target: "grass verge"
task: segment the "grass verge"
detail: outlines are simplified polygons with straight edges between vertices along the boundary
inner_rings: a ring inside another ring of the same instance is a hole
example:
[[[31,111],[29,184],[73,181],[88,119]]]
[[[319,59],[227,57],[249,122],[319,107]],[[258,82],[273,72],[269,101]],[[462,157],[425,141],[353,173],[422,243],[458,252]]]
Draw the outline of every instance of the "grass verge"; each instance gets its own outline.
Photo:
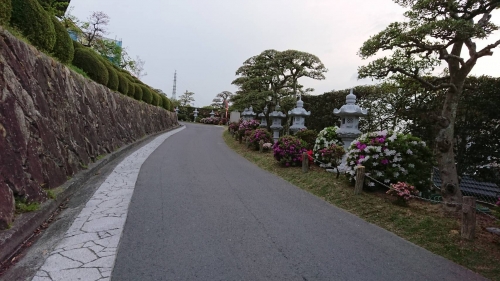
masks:
[[[300,168],[283,168],[274,159],[272,153],[261,153],[247,149],[244,144],[239,144],[226,130],[223,134],[223,138],[229,147],[261,168],[277,175],[295,185],[367,221],[394,233],[399,236],[434,253],[470,269],[492,280],[500,280],[500,237],[486,231],[484,227],[499,227],[498,222],[488,217],[479,215],[477,218],[476,239],[471,242],[460,238],[460,219],[445,216],[440,206],[420,201],[411,201],[408,207],[404,207],[394,204],[394,199],[382,193],[363,193],[359,195],[353,195],[353,188],[343,176],[336,180],[336,174],[327,172],[318,167],[312,166],[309,173],[303,174]]]

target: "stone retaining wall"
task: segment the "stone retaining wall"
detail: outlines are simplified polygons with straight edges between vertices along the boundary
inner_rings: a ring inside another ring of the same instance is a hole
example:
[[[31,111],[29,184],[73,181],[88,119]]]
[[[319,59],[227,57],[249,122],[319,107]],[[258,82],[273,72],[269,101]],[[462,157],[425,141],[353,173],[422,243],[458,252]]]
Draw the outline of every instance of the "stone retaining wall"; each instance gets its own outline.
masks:
[[[83,169],[99,156],[113,151],[125,144],[131,143],[146,135],[165,130],[178,125],[174,113],[130,98],[85,78],[27,44],[14,37],[0,27],[0,229],[5,229],[12,221],[14,213],[14,196],[24,199],[28,202],[41,202],[47,199],[46,189],[58,187],[78,171]]]

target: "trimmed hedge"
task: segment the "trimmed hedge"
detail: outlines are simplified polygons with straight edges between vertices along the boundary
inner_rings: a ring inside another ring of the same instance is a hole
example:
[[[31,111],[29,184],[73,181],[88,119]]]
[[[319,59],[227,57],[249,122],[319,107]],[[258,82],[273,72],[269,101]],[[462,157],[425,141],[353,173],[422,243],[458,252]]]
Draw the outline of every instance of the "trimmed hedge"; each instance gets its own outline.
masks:
[[[140,85],[140,86],[142,89],[142,100],[147,103],[150,104],[152,103],[152,99],[153,99],[151,90],[147,87],[144,85]]]
[[[75,50],[79,48],[88,48],[86,47],[82,44],[76,41],[73,41],[72,39],[73,46]]]
[[[55,29],[56,35],[56,42],[52,51],[52,54],[57,58],[63,63],[69,63],[73,60],[74,54],[74,50],[73,41],[70,37],[66,29],[58,19],[52,16],[52,21]]]
[[[140,85],[136,83],[132,84],[134,85],[135,92],[134,93],[134,99],[139,100],[139,101],[142,100],[143,93],[142,89]]]
[[[107,69],[104,63],[100,59],[98,54],[93,51],[89,49],[83,48],[77,48],[74,54],[74,58],[72,64],[80,68],[87,73],[90,78],[95,81],[103,85],[107,85],[109,77]]]
[[[161,95],[162,103],[162,107],[167,110],[169,110],[170,104],[171,104],[170,100],[164,95]]]
[[[12,10],[12,5],[11,0],[0,0],[0,25],[4,26],[8,24],[10,22]]]
[[[119,80],[117,72],[114,69],[111,64],[106,58],[101,58],[104,60],[104,64],[107,69],[109,78],[108,79],[107,87],[114,91],[117,91],[119,86]]]
[[[121,72],[117,72],[118,82],[119,80],[118,87],[118,91],[123,94],[126,95],[128,95],[129,87],[129,83],[127,79],[125,77]]]
[[[161,98],[160,98],[159,94],[153,91],[152,92],[152,102],[151,104],[155,106],[158,106],[160,102]]]
[[[134,83],[130,82],[129,80],[125,78],[127,81],[128,87],[128,91],[127,95],[133,98],[134,98],[135,94],[135,88]]]
[[[37,0],[16,0],[12,2],[11,25],[18,28],[21,32],[34,46],[43,51],[47,52],[51,52],[56,42],[56,33],[54,27],[54,25],[48,12],[46,12]]]
[[[157,93],[158,97],[158,106],[163,108],[163,101],[162,97],[163,95],[159,93]]]

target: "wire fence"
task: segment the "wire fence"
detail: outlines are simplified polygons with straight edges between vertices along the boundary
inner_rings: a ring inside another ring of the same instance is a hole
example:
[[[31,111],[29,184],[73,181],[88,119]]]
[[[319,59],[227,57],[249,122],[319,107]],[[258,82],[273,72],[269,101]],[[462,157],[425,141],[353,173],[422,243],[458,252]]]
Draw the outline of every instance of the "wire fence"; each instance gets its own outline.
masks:
[[[424,201],[425,201],[437,204],[456,205],[464,206],[464,203],[456,202],[444,202],[441,197],[439,196],[441,199],[436,200],[433,197],[427,198],[420,195],[416,195],[410,194],[409,197]],[[498,221],[500,221],[498,218],[492,215],[490,209],[477,204],[474,206],[468,206],[476,210],[477,213],[480,213],[491,218],[492,219]],[[369,174],[365,173],[365,177],[366,177],[381,185],[391,190],[393,190],[397,192],[399,190],[394,189],[391,185],[388,185],[370,176]],[[482,202],[476,199],[476,202]]]

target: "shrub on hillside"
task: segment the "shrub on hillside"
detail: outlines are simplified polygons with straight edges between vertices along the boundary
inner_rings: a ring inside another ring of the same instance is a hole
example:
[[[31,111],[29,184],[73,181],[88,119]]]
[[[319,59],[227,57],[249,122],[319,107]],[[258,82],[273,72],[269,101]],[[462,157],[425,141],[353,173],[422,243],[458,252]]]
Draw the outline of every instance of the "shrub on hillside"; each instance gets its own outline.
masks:
[[[142,100],[147,103],[150,104],[152,104],[152,99],[153,99],[151,90],[147,87],[143,85],[140,85],[140,86],[142,90]]]
[[[135,98],[135,84],[131,82],[125,77],[126,81],[127,79],[128,90],[127,95],[130,97]]]
[[[76,41],[72,40],[73,47],[75,50],[79,48],[88,48],[86,47],[82,44]]]
[[[11,25],[18,28],[21,32],[33,45],[41,50],[49,53],[53,48],[56,41],[56,34],[51,17],[48,12],[44,10],[37,0],[16,0],[12,2],[12,12],[10,21]]]
[[[170,100],[168,99],[169,98],[163,95],[161,95],[161,99],[163,100],[162,103],[162,107],[167,110],[171,109],[170,108]]]
[[[361,165],[365,166],[365,170],[368,175],[387,185],[399,182],[405,182],[415,186],[419,191],[427,191],[430,184],[430,176],[433,163],[433,157],[431,151],[424,142],[418,138],[411,135],[384,131],[363,134],[357,139],[353,141],[347,153],[347,172],[353,180],[354,179],[356,166]],[[377,184],[373,181],[368,179],[368,186],[373,187]]]
[[[302,161],[302,154],[307,151],[306,144],[304,141],[296,137],[290,135],[286,135],[278,139],[278,140],[273,146],[274,158],[283,165],[287,167],[292,166],[300,166]]]
[[[52,16],[52,22],[54,26],[56,37],[56,41],[51,53],[63,63],[67,64],[72,62],[74,55],[74,50],[73,41],[70,37],[66,29],[60,21],[56,18]]]
[[[295,133],[295,136],[306,142],[308,150],[312,150],[315,144],[316,139],[318,135],[318,133],[314,130],[302,129]]]
[[[10,22],[12,9],[12,5],[11,0],[0,0],[0,25],[4,26],[6,25]]]
[[[102,61],[106,68],[108,72],[108,83],[106,84],[108,88],[114,91],[116,91],[118,90],[119,82],[118,74],[112,66],[111,62],[101,56]]]
[[[107,85],[108,79],[109,79],[109,75],[105,65],[102,62],[98,54],[91,50],[86,48],[77,48],[75,51],[73,60],[72,64],[80,68],[87,73],[90,78],[95,81],[103,85]]]
[[[159,96],[156,92],[152,91],[151,90],[152,98],[151,104],[155,106],[158,106],[159,104],[160,97]]]
[[[314,158],[319,158],[319,150],[326,148],[334,144],[342,146],[344,144],[338,136],[336,132],[339,128],[335,126],[331,126],[333,127],[327,127],[325,128],[319,132],[314,144],[313,151]]]
[[[142,100],[143,92],[141,86],[141,85],[135,83],[133,84],[134,86],[134,99],[141,101]]]
[[[164,108],[163,107],[163,101],[162,96],[164,95],[160,94],[159,94],[155,92],[155,93],[157,96],[158,101],[157,106]]]
[[[123,94],[126,95],[128,95],[129,87],[129,83],[128,81],[121,72],[117,72],[118,82],[118,91]]]

